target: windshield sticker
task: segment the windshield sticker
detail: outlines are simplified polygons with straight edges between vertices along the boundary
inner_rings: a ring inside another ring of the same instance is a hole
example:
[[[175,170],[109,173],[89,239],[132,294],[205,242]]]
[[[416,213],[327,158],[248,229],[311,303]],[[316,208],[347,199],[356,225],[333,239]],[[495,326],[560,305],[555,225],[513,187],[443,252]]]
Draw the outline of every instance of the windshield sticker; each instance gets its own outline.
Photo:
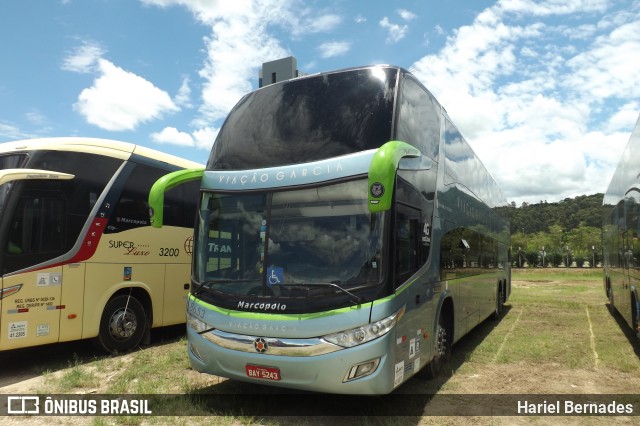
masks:
[[[281,267],[267,267],[267,280],[268,286],[282,284],[284,280],[284,269]]]

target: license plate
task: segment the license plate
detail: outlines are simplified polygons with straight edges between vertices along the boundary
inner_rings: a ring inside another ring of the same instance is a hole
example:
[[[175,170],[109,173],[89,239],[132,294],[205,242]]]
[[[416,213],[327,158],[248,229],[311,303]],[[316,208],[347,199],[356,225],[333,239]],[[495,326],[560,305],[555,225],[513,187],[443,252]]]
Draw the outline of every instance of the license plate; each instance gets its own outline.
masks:
[[[246,365],[246,373],[247,377],[260,379],[267,380],[279,381],[281,377],[279,368],[275,367],[271,367],[252,365]]]

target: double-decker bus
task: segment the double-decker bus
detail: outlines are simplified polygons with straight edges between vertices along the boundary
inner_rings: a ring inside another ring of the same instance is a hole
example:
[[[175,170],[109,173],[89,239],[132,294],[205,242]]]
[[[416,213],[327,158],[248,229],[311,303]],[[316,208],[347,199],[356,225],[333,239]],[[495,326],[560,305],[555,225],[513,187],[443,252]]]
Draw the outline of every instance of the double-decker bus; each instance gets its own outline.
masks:
[[[160,177],[172,171],[200,166],[196,163],[124,142],[86,138],[49,138],[0,143],[0,350],[5,350],[80,339],[94,338],[99,347],[110,352],[130,350],[148,337],[150,328],[184,323],[190,273],[191,249],[198,185],[186,185],[167,193],[165,211],[166,228],[160,232],[150,227],[147,200],[151,185]]]
[[[639,295],[640,279],[640,244],[638,240],[640,232],[640,117],[632,133],[619,163],[603,198],[603,237],[604,287],[610,305],[618,311],[632,329],[633,333],[640,338],[640,299]]]
[[[205,171],[173,173],[155,185],[150,196],[153,226],[161,226],[162,191],[183,182],[202,182],[194,240],[194,264],[187,316],[188,355],[195,370],[234,379],[297,389],[348,394],[386,394],[421,370],[428,376],[437,374],[449,357],[453,344],[492,314],[500,314],[510,292],[509,229],[507,220],[497,214],[507,204],[499,187],[431,93],[410,72],[394,66],[370,66],[311,75],[264,87],[244,96],[229,114],[215,141]]]

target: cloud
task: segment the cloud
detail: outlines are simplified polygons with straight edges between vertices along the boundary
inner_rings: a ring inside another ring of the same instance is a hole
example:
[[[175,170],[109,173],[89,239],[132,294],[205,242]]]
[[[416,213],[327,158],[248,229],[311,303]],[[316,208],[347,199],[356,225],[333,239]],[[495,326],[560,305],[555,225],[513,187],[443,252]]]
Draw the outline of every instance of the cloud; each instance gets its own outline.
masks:
[[[196,130],[191,134],[179,131],[174,127],[166,127],[160,132],[155,132],[150,135],[151,139],[155,142],[163,144],[168,144],[186,147],[193,147],[209,151],[213,145],[218,133],[219,129],[212,127],[206,127]]]
[[[445,47],[438,52],[421,58],[411,68],[419,79],[434,93],[503,189],[509,201],[537,202],[545,199],[552,201],[583,194],[604,192],[639,112],[640,87],[636,77],[640,72],[640,62],[634,59],[640,56],[640,11],[604,1],[519,1],[497,3],[481,12],[472,24],[459,28],[448,36]],[[594,14],[598,18],[593,26],[580,26],[581,19],[593,20]],[[575,24],[570,32],[565,24],[569,17]],[[606,124],[594,128],[594,122]]]
[[[403,9],[401,9],[397,10],[397,12],[401,17],[403,19],[406,21],[410,21],[416,19],[417,17],[417,15],[407,10]]]
[[[193,133],[194,143],[196,147],[210,151],[213,145],[219,131],[219,128],[208,126],[206,126],[197,130]]]
[[[189,108],[194,107],[190,100],[191,90],[189,85],[190,81],[188,77],[184,77],[181,85],[177,94],[174,99],[175,104],[180,107]]]
[[[256,85],[259,67],[262,63],[291,55],[276,35],[276,30],[282,29],[295,38],[305,34],[331,31],[342,22],[342,17],[334,13],[312,10],[301,1],[259,0],[218,1],[214,0],[142,0],[143,3],[160,7],[181,6],[187,8],[201,24],[210,28],[210,33],[205,39],[206,58],[198,74],[203,81],[201,96],[203,102],[199,108],[199,117],[194,120],[194,126],[204,128],[223,119],[242,96],[251,91]]]
[[[156,87],[152,83],[137,75],[122,69],[105,59],[98,59],[99,76],[94,81],[92,87],[82,90],[74,107],[88,122],[106,130],[118,131],[127,130],[134,130],[138,125],[161,117],[165,114],[175,112],[179,109],[166,92]]]
[[[343,55],[349,51],[351,46],[350,42],[343,41],[341,42],[328,42],[324,43],[319,46],[320,54],[322,58],[328,58]]]
[[[37,136],[33,134],[24,132],[18,127],[10,123],[0,121],[0,137],[4,138],[11,140],[19,140],[32,138]]]
[[[341,23],[342,19],[339,15],[327,14],[325,15],[321,15],[310,19],[306,19],[305,23],[306,27],[303,32],[309,32],[313,33],[320,32],[326,32],[331,30],[338,26]]]
[[[68,71],[80,73],[90,73],[94,72],[98,64],[99,58],[100,60],[107,51],[97,43],[89,42],[84,42],[81,46],[78,47],[63,60],[62,69]]]
[[[380,26],[388,31],[388,35],[386,41],[388,43],[395,43],[399,41],[405,37],[408,31],[408,26],[406,25],[401,26],[390,22],[388,17],[384,17],[379,23]]]
[[[150,136],[153,141],[159,143],[165,143],[174,145],[190,147],[194,146],[194,141],[192,137],[187,133],[182,132],[178,131],[175,127],[166,127],[160,132],[152,133]]]

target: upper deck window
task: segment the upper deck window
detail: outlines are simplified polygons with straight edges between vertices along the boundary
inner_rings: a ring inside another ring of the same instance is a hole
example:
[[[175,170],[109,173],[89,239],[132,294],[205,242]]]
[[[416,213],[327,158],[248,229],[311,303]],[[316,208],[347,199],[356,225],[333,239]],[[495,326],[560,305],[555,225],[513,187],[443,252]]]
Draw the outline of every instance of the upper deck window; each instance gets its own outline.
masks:
[[[306,77],[268,86],[251,93],[239,102],[229,115],[216,140],[207,166],[209,170],[238,170],[269,167],[315,161],[379,147],[391,139],[393,116],[398,70],[394,68],[372,67]]]

